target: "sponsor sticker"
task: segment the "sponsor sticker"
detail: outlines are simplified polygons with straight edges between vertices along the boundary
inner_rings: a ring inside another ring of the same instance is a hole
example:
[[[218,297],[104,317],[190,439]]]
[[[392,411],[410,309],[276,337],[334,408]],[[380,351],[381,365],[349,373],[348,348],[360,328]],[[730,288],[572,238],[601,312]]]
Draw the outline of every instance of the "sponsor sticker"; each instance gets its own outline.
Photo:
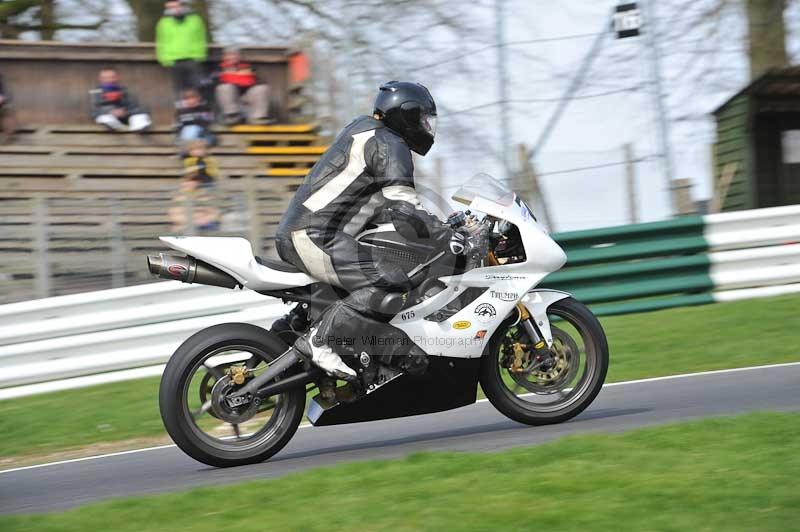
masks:
[[[497,312],[494,306],[488,303],[482,303],[475,308],[475,314],[477,318],[480,322],[485,324],[493,321],[497,314]]]
[[[519,299],[519,294],[515,292],[510,292],[490,290],[490,294],[492,298],[508,302],[515,301]]]
[[[467,321],[463,320],[465,321],[458,321],[453,324],[453,328],[456,329],[461,330],[470,328],[472,326],[471,322]]]
[[[473,340],[478,341],[483,341],[485,338],[487,331],[488,330],[479,330],[476,334]]]
[[[187,270],[185,266],[178,264],[173,264],[167,267],[167,271],[174,277],[178,278],[182,277]]]
[[[526,280],[528,276],[519,275],[515,275],[505,274],[501,275],[495,274],[485,274],[485,280],[500,281],[522,280]]]

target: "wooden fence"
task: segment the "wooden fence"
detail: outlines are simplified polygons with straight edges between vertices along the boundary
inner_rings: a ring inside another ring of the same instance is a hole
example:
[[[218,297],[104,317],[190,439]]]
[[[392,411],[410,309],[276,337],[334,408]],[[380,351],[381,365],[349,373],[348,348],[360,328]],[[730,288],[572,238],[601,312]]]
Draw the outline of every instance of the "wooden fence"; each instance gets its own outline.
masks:
[[[145,268],[145,255],[163,249],[157,236],[174,233],[167,214],[171,206],[192,209],[192,205],[179,204],[171,199],[176,191],[175,187],[152,187],[135,192],[104,191],[90,188],[60,192],[36,193],[25,199],[0,198],[0,303],[133,285],[154,281]],[[257,254],[269,253],[272,248],[275,229],[302,177],[258,178],[249,177],[220,183],[218,187],[219,202],[215,202],[221,212],[220,231],[202,233],[208,236],[245,236],[250,239]],[[190,229],[180,234],[192,234]]]

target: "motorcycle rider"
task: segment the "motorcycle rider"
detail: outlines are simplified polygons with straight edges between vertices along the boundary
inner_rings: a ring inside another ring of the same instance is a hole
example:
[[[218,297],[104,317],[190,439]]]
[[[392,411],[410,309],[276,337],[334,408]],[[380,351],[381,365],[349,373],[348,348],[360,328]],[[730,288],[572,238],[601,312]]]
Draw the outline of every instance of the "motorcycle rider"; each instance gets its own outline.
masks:
[[[281,221],[276,237],[276,247],[280,257],[318,280],[346,290],[350,294],[328,307],[316,321],[306,335],[297,339],[294,347],[328,374],[349,381],[355,381],[357,374],[333,350],[331,344],[346,331],[369,330],[370,326],[385,325],[392,317],[380,311],[380,303],[388,292],[406,292],[412,288],[408,276],[396,266],[374,259],[369,250],[354,238],[365,228],[379,221],[393,221],[399,233],[406,238],[426,241],[430,247],[457,255],[466,253],[470,244],[466,234],[456,231],[423,208],[417,195],[413,175],[412,151],[424,156],[433,145],[436,131],[436,105],[428,89],[418,83],[391,81],[380,87],[375,101],[373,115],[358,117],[343,129],[330,147],[313,167],[296,193]],[[282,323],[292,322],[291,313]]]

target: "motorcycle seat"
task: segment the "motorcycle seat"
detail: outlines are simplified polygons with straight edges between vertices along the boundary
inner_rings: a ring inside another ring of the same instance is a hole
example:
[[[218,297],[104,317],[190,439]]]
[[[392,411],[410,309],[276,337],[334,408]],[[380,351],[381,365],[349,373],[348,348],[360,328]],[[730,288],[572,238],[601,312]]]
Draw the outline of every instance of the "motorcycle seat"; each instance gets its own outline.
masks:
[[[271,269],[288,273],[303,273],[298,268],[293,265],[283,261],[269,258],[267,257],[255,256],[255,260],[259,265],[264,266]]]

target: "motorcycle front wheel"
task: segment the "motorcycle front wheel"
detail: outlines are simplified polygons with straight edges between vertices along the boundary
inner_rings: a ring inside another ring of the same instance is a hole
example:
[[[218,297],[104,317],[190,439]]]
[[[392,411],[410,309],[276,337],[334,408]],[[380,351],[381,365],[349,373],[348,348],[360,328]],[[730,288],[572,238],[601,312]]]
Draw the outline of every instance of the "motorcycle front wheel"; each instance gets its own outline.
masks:
[[[602,388],[608,368],[609,358],[606,336],[599,321],[586,306],[571,297],[552,304],[547,311],[553,335],[553,345],[547,354],[537,356],[530,349],[531,341],[523,327],[512,318],[508,319],[493,336],[482,358],[480,381],[484,393],[495,408],[512,420],[531,425],[542,425],[560,423],[576,416],[590,405]]]
[[[171,357],[162,376],[159,392],[159,408],[166,430],[180,449],[196,460],[215,467],[228,467],[256,463],[266,460],[285,446],[296,432],[304,413],[306,396],[305,386],[301,386],[271,397],[234,407],[226,400],[227,395],[261,372],[288,348],[280,339],[260,327],[241,323],[220,324],[200,331],[184,342]]]

